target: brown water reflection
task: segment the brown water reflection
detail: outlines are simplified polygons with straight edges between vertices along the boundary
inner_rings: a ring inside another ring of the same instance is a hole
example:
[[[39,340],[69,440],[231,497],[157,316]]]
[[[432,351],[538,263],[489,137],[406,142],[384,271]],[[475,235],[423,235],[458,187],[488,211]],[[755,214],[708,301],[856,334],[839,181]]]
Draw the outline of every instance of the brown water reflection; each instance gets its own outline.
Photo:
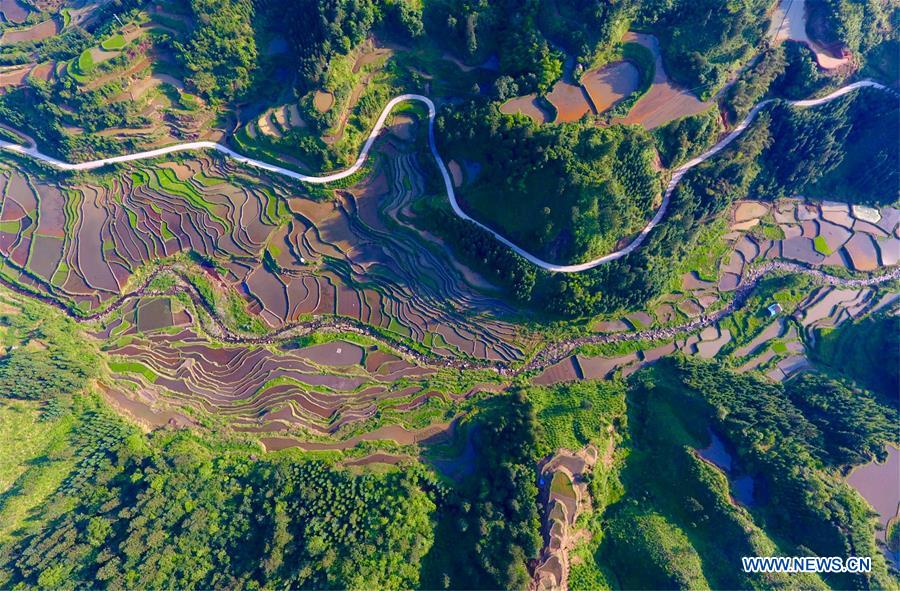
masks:
[[[879,516],[879,523],[883,526],[897,514],[900,503],[900,450],[895,447],[889,447],[887,460],[883,463],[871,463],[855,468],[847,478],[847,482],[863,496],[876,511]],[[884,539],[884,531],[878,534],[879,539]]]

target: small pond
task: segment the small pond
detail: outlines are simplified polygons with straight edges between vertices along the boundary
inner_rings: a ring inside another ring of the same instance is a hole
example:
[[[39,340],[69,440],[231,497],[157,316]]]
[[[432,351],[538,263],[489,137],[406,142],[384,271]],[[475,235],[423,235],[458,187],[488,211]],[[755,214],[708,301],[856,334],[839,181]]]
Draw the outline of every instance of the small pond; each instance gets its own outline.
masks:
[[[740,473],[736,467],[732,456],[721,439],[714,432],[710,431],[710,446],[696,451],[704,459],[723,470],[728,478],[732,494],[735,500],[741,504],[748,507],[754,505],[754,493],[755,483],[752,476]]]

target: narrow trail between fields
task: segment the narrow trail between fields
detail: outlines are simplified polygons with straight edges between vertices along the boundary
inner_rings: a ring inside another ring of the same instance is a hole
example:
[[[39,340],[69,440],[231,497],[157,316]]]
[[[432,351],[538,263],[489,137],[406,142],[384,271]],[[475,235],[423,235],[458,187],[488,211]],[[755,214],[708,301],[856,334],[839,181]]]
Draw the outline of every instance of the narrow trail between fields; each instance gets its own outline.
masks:
[[[50,295],[26,289],[0,276],[0,284],[21,295],[52,305],[79,323],[102,322],[110,318],[128,301],[145,297],[175,296],[181,294],[188,296],[197,310],[202,311],[196,320],[201,333],[214,340],[231,345],[272,345],[287,342],[309,334],[328,332],[334,334],[348,332],[363,335],[404,355],[422,366],[455,368],[461,370],[484,369],[492,370],[503,376],[513,377],[528,372],[543,370],[565,358],[581,345],[667,339],[698,331],[719,321],[743,307],[761,279],[772,273],[783,272],[808,275],[820,284],[841,287],[869,287],[900,280],[900,266],[885,273],[861,278],[844,278],[831,275],[819,270],[784,261],[770,261],[751,270],[743,279],[732,300],[724,307],[708,314],[703,314],[683,324],[624,333],[584,335],[546,343],[524,364],[466,358],[452,358],[442,357],[410,345],[402,339],[393,337],[385,331],[346,317],[324,316],[312,320],[286,325],[266,335],[251,335],[234,331],[223,322],[216,310],[212,309],[202,295],[183,273],[172,265],[164,265],[149,275],[143,283],[111,304],[107,309],[90,314],[78,313],[64,303]],[[166,272],[175,276],[175,285],[163,290],[153,289],[149,287],[156,278]]]
[[[661,204],[653,218],[628,245],[614,252],[581,264],[561,265],[545,261],[522,249],[494,230],[471,217],[463,211],[457,200],[451,176],[437,149],[434,130],[436,111],[434,103],[426,96],[415,94],[403,94],[389,101],[380,115],[354,164],[342,171],[320,176],[306,175],[287,168],[244,156],[217,142],[201,141],[177,144],[161,148],[75,164],[64,162],[41,152],[34,145],[27,147],[0,139],[0,149],[28,156],[64,171],[86,171],[109,165],[155,158],[177,152],[211,149],[220,152],[240,163],[306,183],[323,184],[347,178],[360,170],[365,163],[370,151],[394,107],[401,102],[421,102],[427,106],[429,122],[429,146],[443,179],[451,208],[457,216],[492,234],[496,239],[533,264],[548,271],[570,273],[585,271],[625,256],[637,249],[664,217],[673,191],[681,179],[689,170],[715,155],[736,139],[747,129],[761,109],[776,99],[767,99],[757,104],[742,122],[709,150],[674,170],[672,177],[665,190]],[[821,98],[786,102],[793,106],[803,108],[818,106],[841,97],[860,88],[866,87],[889,90],[886,86],[871,80],[863,80],[845,86]]]

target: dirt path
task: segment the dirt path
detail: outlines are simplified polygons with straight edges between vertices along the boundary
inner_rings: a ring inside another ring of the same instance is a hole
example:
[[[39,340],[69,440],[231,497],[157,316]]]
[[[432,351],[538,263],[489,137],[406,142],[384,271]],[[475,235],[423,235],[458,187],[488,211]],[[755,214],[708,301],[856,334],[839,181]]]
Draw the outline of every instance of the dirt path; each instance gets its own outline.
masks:
[[[860,287],[876,285],[900,279],[900,267],[878,276],[858,279],[839,278],[795,263],[772,261],[754,269],[746,275],[742,284],[726,307],[710,315],[702,315],[682,325],[627,333],[597,334],[567,339],[547,344],[525,365],[517,368],[508,362],[479,360],[460,358],[449,359],[414,349],[401,340],[392,338],[364,323],[341,317],[324,317],[288,325],[265,336],[256,336],[235,332],[223,323],[216,311],[210,308],[197,290],[178,269],[171,265],[161,267],[149,275],[143,285],[130,292],[102,311],[87,315],[77,313],[51,295],[29,290],[0,277],[0,283],[17,293],[54,306],[79,323],[102,321],[108,318],[129,301],[148,296],[173,296],[185,293],[192,301],[196,308],[206,313],[197,315],[201,330],[210,338],[226,343],[241,345],[270,345],[292,340],[308,334],[349,332],[365,336],[398,352],[422,366],[445,367],[463,370],[474,369],[490,369],[503,376],[513,377],[528,372],[542,370],[561,361],[581,345],[647,340],[671,339],[681,334],[694,332],[711,325],[742,308],[760,280],[771,272],[784,271],[807,275],[824,284],[845,287]],[[176,278],[175,285],[167,290],[154,290],[147,287],[155,278],[165,273],[173,273]]]

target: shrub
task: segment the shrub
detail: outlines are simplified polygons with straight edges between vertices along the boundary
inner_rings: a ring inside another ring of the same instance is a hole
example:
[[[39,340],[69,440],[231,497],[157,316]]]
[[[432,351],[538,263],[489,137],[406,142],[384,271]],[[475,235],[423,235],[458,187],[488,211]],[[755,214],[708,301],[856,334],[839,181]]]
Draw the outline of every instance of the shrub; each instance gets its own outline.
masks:
[[[120,34],[116,34],[103,41],[101,44],[101,48],[106,51],[115,51],[121,49],[125,46],[126,42],[124,36]]]

